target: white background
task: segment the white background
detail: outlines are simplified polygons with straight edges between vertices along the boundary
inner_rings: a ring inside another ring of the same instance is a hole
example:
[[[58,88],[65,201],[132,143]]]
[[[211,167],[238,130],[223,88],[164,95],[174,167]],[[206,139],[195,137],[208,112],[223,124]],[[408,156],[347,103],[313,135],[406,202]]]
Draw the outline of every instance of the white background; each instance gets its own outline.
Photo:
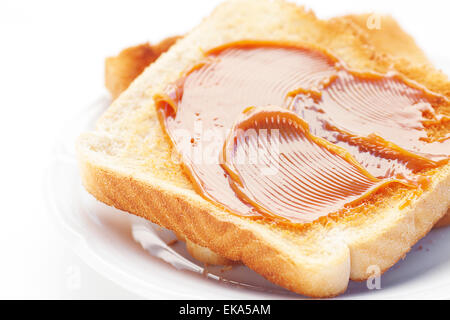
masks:
[[[107,94],[103,86],[103,62],[105,57],[116,54],[125,47],[147,41],[156,42],[169,35],[183,34],[201,21],[219,1],[204,0],[122,1],[20,1],[0,0],[0,9],[0,140],[2,144],[0,154],[1,173],[0,180],[1,208],[0,233],[0,298],[137,298],[133,295],[102,277],[74,255],[48,211],[43,195],[43,176],[57,135],[74,114],[100,96]],[[347,13],[379,12],[392,14],[415,39],[437,65],[449,75],[450,43],[447,38],[450,30],[449,1],[394,1],[306,0],[298,2],[314,10],[319,17],[324,18]],[[71,274],[80,272],[81,285],[75,289],[70,286]]]

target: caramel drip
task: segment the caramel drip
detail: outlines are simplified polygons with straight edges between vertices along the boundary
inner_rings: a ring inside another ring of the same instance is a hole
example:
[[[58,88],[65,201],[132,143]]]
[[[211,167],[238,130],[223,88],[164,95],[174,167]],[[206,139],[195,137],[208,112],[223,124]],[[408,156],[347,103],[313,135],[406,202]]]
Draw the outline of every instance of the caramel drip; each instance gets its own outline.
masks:
[[[428,132],[431,125],[439,126],[449,119],[437,112],[437,106],[444,104],[447,100],[395,75],[362,74],[348,70],[335,58],[322,50],[298,47],[285,44],[246,41],[223,46],[207,53],[207,59],[192,69],[163,93],[154,97],[162,124],[176,149],[188,174],[201,195],[235,214],[299,223],[307,223],[362,201],[392,182],[400,182],[411,187],[423,187],[423,173],[448,161],[450,150],[449,131],[436,138]],[[261,132],[277,130],[279,141],[275,144],[273,135],[260,136]],[[263,156],[255,162],[249,156],[262,149]],[[239,162],[242,155],[247,161]],[[256,133],[256,138],[249,133]]]

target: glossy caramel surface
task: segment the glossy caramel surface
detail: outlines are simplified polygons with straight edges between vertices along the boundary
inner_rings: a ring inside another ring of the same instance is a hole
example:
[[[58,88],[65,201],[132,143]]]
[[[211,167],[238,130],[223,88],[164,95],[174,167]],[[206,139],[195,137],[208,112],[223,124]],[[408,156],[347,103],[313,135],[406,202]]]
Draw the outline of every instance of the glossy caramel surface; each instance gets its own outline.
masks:
[[[235,214],[293,223],[308,223],[363,201],[392,183],[400,183],[412,188],[425,188],[426,171],[447,163],[450,152],[449,117],[438,108],[447,102],[445,97],[432,93],[396,75],[381,75],[369,73],[358,73],[347,69],[333,56],[321,50],[274,43],[240,42],[218,48],[207,53],[205,60],[155,98],[161,122],[181,158],[183,166],[201,195]]]

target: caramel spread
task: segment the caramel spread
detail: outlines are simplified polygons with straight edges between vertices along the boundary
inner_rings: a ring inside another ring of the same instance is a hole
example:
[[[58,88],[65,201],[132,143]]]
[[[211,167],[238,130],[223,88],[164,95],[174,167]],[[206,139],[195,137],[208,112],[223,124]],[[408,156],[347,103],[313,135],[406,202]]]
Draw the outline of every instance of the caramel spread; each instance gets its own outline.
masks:
[[[447,99],[395,74],[360,73],[351,70],[330,54],[322,50],[276,43],[245,41],[224,46],[207,52],[205,60],[155,98],[161,122],[181,158],[185,169],[200,194],[234,214],[298,224],[311,222],[359,203],[391,184],[398,183],[414,189],[427,188],[427,171],[447,163],[450,153],[450,125]]]

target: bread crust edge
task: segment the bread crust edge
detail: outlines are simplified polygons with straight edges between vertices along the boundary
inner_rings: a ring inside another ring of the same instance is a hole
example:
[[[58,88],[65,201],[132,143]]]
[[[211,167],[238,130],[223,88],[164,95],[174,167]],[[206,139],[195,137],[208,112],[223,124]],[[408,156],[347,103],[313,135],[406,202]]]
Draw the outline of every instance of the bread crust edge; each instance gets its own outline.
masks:
[[[314,298],[330,298],[341,294],[346,291],[350,277],[350,253],[348,248],[344,243],[332,258],[333,262],[315,266],[301,264],[297,263],[284,252],[250,229],[244,228],[231,221],[224,221],[179,195],[170,193],[159,186],[147,184],[132,177],[120,174],[100,166],[82,157],[79,164],[83,187],[98,200],[123,211],[139,216],[173,231],[177,234],[182,234],[188,239],[200,245],[208,248],[220,255],[234,261],[241,261],[247,266],[271,282],[296,293]],[[184,213],[179,215],[166,214],[170,211]]]

